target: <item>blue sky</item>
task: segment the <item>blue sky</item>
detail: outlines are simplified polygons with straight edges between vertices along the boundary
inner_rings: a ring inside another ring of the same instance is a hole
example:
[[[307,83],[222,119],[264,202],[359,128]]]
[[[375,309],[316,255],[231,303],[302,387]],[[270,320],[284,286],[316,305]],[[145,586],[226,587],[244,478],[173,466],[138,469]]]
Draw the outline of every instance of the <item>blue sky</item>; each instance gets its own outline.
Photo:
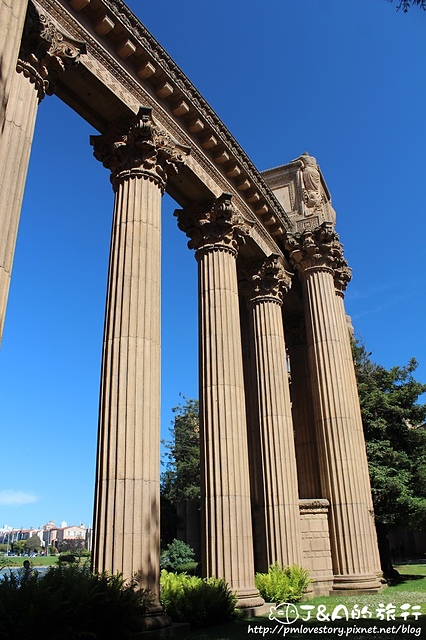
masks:
[[[128,4],[206,98],[260,170],[284,164],[306,151],[317,158],[329,187],[337,214],[337,225],[353,275],[346,297],[347,309],[374,360],[387,367],[404,364],[414,355],[419,362],[417,378],[426,382],[426,351],[424,342],[426,245],[420,233],[425,223],[426,130],[424,124],[426,49],[426,14],[415,7],[406,15],[384,0],[274,0],[235,2],[220,0],[213,2],[158,0],[155,5],[134,0]],[[92,511],[101,344],[113,198],[107,171],[93,158],[88,136],[97,132],[53,96],[40,105],[16,253],[4,336],[0,354],[0,526],[36,527],[49,520],[91,523]],[[165,438],[180,393],[193,398],[198,396],[196,263],[172,214],[176,204],[165,196],[163,222],[163,358],[162,427]]]

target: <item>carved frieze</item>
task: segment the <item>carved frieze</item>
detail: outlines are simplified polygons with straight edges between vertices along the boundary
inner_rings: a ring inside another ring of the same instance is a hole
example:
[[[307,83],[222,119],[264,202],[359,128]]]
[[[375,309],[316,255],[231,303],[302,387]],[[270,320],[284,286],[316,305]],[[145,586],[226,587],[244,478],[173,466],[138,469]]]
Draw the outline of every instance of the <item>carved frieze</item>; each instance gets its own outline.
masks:
[[[111,170],[111,181],[115,187],[119,179],[140,175],[155,182],[164,190],[168,177],[177,173],[191,149],[175,142],[169,134],[161,130],[153,120],[151,108],[141,106],[137,114],[131,118],[112,123],[104,134],[90,137],[90,141],[94,149],[94,156],[107,168]]]
[[[86,43],[75,40],[68,34],[63,31],[46,15],[31,2],[28,6],[19,55],[17,63],[17,71],[24,74],[35,86],[40,102],[46,93],[50,95],[54,90],[55,79],[72,66],[78,62],[80,55],[86,53]]]
[[[289,252],[290,263],[300,275],[310,269],[326,269],[334,271],[336,269],[347,266],[346,261],[343,257],[343,248],[340,242],[339,237],[333,228],[332,223],[325,222],[320,226],[313,230],[306,230],[300,233],[287,234],[286,247]]]
[[[176,210],[174,214],[178,219],[178,226],[190,239],[187,246],[197,252],[216,249],[225,250],[237,254],[239,245],[245,242],[250,233],[251,223],[244,219],[242,215],[233,207],[231,194],[225,193],[214,201],[198,202],[183,210]]]
[[[279,256],[273,255],[264,260],[254,260],[247,263],[240,270],[240,280],[239,282],[240,290],[246,298],[248,303],[265,300],[272,301],[281,305],[283,300],[283,294],[287,293],[291,286],[291,275],[286,272]]]

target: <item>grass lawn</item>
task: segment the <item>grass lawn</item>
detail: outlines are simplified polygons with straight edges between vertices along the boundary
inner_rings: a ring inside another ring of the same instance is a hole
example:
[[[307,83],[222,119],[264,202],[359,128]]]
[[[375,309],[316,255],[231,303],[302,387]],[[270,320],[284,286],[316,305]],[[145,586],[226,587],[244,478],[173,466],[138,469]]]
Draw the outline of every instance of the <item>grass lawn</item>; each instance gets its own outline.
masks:
[[[32,567],[36,567],[56,565],[58,562],[58,558],[54,555],[50,556],[36,556],[34,557],[18,556],[0,557],[0,567],[22,567],[25,560],[29,560]]]
[[[297,605],[297,614],[293,611],[290,621],[299,614],[299,618],[290,624],[284,624],[278,620],[270,620],[266,617],[234,622],[207,629],[195,631],[183,636],[182,640],[249,640],[258,637],[267,637],[274,638],[283,637],[307,640],[324,637],[333,638],[350,638],[354,640],[376,640],[389,639],[406,640],[411,637],[426,638],[426,564],[396,566],[402,578],[399,583],[388,587],[380,593],[375,595],[324,597],[312,599]],[[350,620],[345,619],[344,611],[340,610],[341,619],[330,620],[337,605],[346,605]],[[357,615],[364,610],[365,618],[351,618],[351,612]],[[400,616],[405,610],[409,614],[406,620]],[[417,621],[414,616],[414,612],[420,614]],[[302,621],[307,619],[309,614],[312,620]],[[307,611],[306,606],[314,607]],[[420,609],[411,609],[414,605]]]

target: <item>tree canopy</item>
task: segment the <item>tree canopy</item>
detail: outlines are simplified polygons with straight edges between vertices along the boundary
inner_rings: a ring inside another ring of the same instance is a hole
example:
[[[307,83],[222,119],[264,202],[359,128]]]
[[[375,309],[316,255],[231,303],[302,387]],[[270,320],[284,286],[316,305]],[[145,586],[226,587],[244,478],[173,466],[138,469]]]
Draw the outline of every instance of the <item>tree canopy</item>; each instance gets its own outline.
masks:
[[[416,359],[411,359],[405,367],[395,366],[389,370],[372,362],[363,345],[359,343],[354,343],[354,358],[369,467],[376,522],[388,528],[407,527],[421,529],[426,527],[426,431],[424,427],[426,418],[426,405],[418,402],[421,395],[426,392],[426,385],[416,381],[413,375],[417,367]]]
[[[200,498],[200,460],[199,445],[199,409],[198,400],[184,398],[185,403],[174,408],[175,417],[170,430],[173,439],[163,442],[167,450],[166,456],[168,460],[165,472],[162,475],[162,493],[174,506],[185,500],[196,500]]]
[[[398,4],[396,8],[398,10],[396,11],[401,10],[406,13],[407,11],[408,13],[409,8],[413,6],[417,6],[422,9],[426,11],[426,0],[398,0]],[[393,2],[393,0],[388,0],[389,2]]]

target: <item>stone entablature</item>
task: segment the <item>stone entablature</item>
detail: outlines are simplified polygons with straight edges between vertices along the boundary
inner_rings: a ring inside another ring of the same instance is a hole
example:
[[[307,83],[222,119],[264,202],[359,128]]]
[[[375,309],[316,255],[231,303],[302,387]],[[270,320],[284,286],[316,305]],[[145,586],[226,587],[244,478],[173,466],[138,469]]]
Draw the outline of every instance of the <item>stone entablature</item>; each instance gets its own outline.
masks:
[[[315,582],[312,584],[314,595],[328,595],[332,587],[333,579],[332,561],[328,520],[329,502],[325,499],[301,499],[299,503],[301,523],[303,566],[310,571],[310,576]]]

